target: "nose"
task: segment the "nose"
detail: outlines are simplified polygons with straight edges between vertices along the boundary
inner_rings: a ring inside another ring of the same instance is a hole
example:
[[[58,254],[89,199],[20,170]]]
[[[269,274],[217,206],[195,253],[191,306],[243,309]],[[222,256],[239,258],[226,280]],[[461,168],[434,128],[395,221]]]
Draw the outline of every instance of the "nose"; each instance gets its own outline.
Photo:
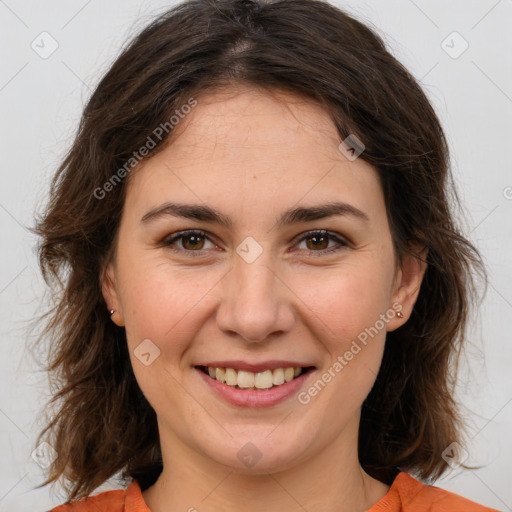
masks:
[[[271,267],[272,263],[269,258],[264,257],[265,251],[256,261],[249,263],[235,253],[233,267],[222,280],[222,300],[217,312],[217,325],[220,330],[232,336],[237,335],[247,342],[254,343],[260,343],[291,331],[295,322],[295,317],[293,303],[293,293],[289,288]]]

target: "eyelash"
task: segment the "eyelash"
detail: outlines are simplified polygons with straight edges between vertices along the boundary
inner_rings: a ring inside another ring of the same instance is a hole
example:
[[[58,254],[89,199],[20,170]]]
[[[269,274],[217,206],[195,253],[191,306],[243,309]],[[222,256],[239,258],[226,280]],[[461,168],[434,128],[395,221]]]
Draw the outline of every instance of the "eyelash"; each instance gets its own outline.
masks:
[[[312,257],[317,257],[337,252],[344,248],[349,246],[348,242],[334,233],[324,230],[314,230],[304,233],[297,243],[300,243],[315,236],[320,236],[327,237],[330,241],[334,241],[339,244],[337,247],[317,251],[309,250],[310,253],[320,253]],[[169,238],[163,240],[160,245],[169,249],[175,252],[188,253],[192,257],[202,256],[205,249],[198,250],[196,251],[171,247],[174,243],[181,239],[194,235],[208,239],[213,243],[207,233],[201,230],[185,230],[187,231],[182,231]]]

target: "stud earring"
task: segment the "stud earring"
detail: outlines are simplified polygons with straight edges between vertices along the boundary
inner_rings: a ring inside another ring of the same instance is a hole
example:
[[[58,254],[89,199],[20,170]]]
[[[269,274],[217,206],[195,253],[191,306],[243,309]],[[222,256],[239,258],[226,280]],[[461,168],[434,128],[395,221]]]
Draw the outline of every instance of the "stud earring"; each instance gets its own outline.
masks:
[[[404,316],[402,312],[400,311],[397,312],[397,317],[399,318],[403,318]]]
[[[111,309],[110,312],[111,317],[116,311],[115,309]]]

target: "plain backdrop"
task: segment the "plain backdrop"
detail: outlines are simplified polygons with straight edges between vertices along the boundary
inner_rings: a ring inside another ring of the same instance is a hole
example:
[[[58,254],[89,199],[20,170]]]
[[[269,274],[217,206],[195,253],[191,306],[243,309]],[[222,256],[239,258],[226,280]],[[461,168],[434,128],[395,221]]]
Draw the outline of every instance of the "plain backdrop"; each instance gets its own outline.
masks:
[[[512,142],[512,0],[431,1],[419,0],[335,2],[369,24],[383,36],[393,54],[421,81],[445,128],[452,154],[452,167],[466,212],[465,232],[483,253],[489,270],[489,289],[468,334],[468,349],[461,368],[458,393],[468,425],[469,438],[467,463],[480,467],[473,470],[454,469],[435,484],[500,510],[512,510],[512,341],[509,322],[512,318],[512,164],[510,154]],[[1,172],[0,205],[1,266],[0,271],[0,512],[42,512],[66,500],[59,486],[34,489],[42,480],[43,471],[31,456],[40,426],[41,410],[50,393],[46,376],[39,369],[36,357],[25,348],[34,333],[27,330],[28,323],[41,311],[44,287],[37,265],[34,236],[25,229],[33,224],[35,212],[45,201],[51,176],[71,144],[84,103],[125,42],[158,13],[174,3],[161,1],[109,0],[52,0],[44,1],[0,0],[0,166]],[[115,487],[115,483],[107,482],[99,491]]]

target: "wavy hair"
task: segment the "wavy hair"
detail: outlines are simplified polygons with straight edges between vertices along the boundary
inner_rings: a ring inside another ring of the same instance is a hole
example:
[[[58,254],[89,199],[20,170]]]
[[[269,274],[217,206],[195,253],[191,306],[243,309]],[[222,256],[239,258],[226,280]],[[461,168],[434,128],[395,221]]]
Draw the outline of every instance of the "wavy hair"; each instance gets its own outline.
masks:
[[[137,384],[130,362],[124,328],[112,324],[100,287],[106,266],[113,256],[130,167],[125,166],[161,125],[191,99],[212,88],[244,83],[270,91],[274,88],[293,92],[318,103],[332,119],[342,140],[354,133],[366,146],[360,157],[376,168],[382,183],[393,242],[398,255],[404,255],[414,242],[428,248],[427,268],[412,315],[405,325],[388,333],[380,373],[362,408],[359,441],[359,461],[367,473],[389,485],[399,470],[406,470],[424,479],[436,479],[448,468],[441,452],[454,441],[460,441],[463,424],[454,399],[454,383],[470,309],[477,295],[476,277],[486,272],[476,247],[459,232],[455,208],[460,208],[450,169],[448,145],[439,120],[420,84],[388,50],[376,31],[325,0],[187,0],[154,19],[125,46],[88,99],[74,141],[51,181],[50,198],[32,230],[39,236],[38,255],[42,275],[55,300],[39,320],[44,322],[39,341],[49,339],[48,362],[45,368],[55,389],[48,405],[51,414],[36,443],[46,440],[57,452],[42,486],[64,478],[69,501],[83,498],[118,472],[122,479],[135,478],[143,490],[154,483],[163,469],[156,415]],[[167,132],[143,158],[150,158],[173,140],[173,130]]]

